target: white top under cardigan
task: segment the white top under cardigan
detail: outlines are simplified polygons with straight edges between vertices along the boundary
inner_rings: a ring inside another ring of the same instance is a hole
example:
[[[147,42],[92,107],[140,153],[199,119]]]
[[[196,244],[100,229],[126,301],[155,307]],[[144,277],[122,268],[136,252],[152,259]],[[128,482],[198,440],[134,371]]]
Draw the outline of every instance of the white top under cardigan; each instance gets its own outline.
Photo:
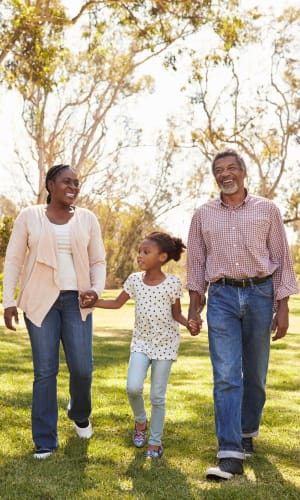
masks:
[[[71,243],[70,238],[70,227],[69,223],[59,225],[52,223],[56,235],[58,251],[58,270],[59,276],[60,290],[70,290],[74,291],[78,289],[76,273],[73,260]]]
[[[59,295],[60,289],[58,270],[58,252],[55,232],[46,214],[46,205],[37,205],[28,207],[22,210],[16,219],[7,249],[4,268],[3,291],[3,307],[5,308],[17,305],[25,312],[27,316],[35,325],[40,326],[47,313]],[[84,208],[76,207],[73,217],[69,220],[71,247],[79,292],[93,289],[99,296],[102,292],[105,284],[105,253],[100,228],[96,216],[90,211]],[[20,292],[16,303],[13,295],[21,275]],[[81,309],[82,318],[84,321],[92,309]]]

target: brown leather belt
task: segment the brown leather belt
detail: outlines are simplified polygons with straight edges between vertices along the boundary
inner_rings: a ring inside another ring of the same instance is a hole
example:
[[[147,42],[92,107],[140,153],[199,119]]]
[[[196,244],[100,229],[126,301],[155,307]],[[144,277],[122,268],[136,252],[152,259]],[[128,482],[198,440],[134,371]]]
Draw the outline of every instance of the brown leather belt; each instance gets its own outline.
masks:
[[[268,276],[261,277],[243,278],[239,279],[227,278],[224,277],[214,282],[217,283],[237,287],[243,287],[241,288],[252,286],[257,284],[261,284],[265,282],[270,279],[272,275],[268,275]]]

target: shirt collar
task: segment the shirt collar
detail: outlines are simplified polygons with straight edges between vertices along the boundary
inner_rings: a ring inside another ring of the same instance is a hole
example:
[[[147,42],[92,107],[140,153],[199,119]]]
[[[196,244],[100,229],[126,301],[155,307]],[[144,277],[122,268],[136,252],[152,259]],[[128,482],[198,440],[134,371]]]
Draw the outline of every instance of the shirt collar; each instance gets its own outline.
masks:
[[[249,202],[250,196],[248,193],[247,189],[245,187],[245,197],[240,204],[233,206],[229,205],[224,203],[221,196],[222,194],[221,192],[218,200],[219,204],[227,208],[232,208],[236,209],[239,208],[245,204],[246,204]]]

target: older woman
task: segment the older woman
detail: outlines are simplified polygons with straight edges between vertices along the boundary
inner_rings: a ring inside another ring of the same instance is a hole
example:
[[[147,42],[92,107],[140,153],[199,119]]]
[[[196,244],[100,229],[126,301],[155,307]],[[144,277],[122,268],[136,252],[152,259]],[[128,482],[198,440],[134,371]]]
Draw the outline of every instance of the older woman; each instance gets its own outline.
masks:
[[[47,205],[38,205],[24,208],[16,219],[7,249],[4,270],[3,293],[4,321],[8,329],[15,330],[13,322],[18,323],[18,315],[17,306],[22,309],[31,344],[34,370],[32,409],[32,432],[35,448],[34,458],[47,458],[58,448],[57,425],[58,414],[56,381],[59,367],[59,347],[62,342],[70,375],[70,400],[68,408],[68,417],[74,421],[76,431],[79,437],[90,438],[92,434],[92,427],[89,419],[91,411],[92,351],[92,307],[104,288],[105,280],[105,253],[99,225],[94,214],[86,209],[75,207],[74,203],[79,193],[79,182],[75,172],[69,165],[57,165],[49,169],[46,178],[46,188],[48,192]],[[79,309],[79,294],[87,295],[90,309]],[[13,299],[20,275],[21,283],[17,302]]]

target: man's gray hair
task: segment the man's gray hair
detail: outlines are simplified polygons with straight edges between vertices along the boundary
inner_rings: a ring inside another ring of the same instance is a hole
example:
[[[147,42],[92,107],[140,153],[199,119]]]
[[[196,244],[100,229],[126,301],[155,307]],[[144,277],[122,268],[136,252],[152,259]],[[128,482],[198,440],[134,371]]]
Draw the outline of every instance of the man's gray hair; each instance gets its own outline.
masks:
[[[246,170],[246,165],[243,159],[237,151],[233,149],[227,149],[217,153],[212,162],[212,170],[214,174],[215,165],[216,161],[222,158],[229,157],[231,156],[234,157],[242,170]]]

